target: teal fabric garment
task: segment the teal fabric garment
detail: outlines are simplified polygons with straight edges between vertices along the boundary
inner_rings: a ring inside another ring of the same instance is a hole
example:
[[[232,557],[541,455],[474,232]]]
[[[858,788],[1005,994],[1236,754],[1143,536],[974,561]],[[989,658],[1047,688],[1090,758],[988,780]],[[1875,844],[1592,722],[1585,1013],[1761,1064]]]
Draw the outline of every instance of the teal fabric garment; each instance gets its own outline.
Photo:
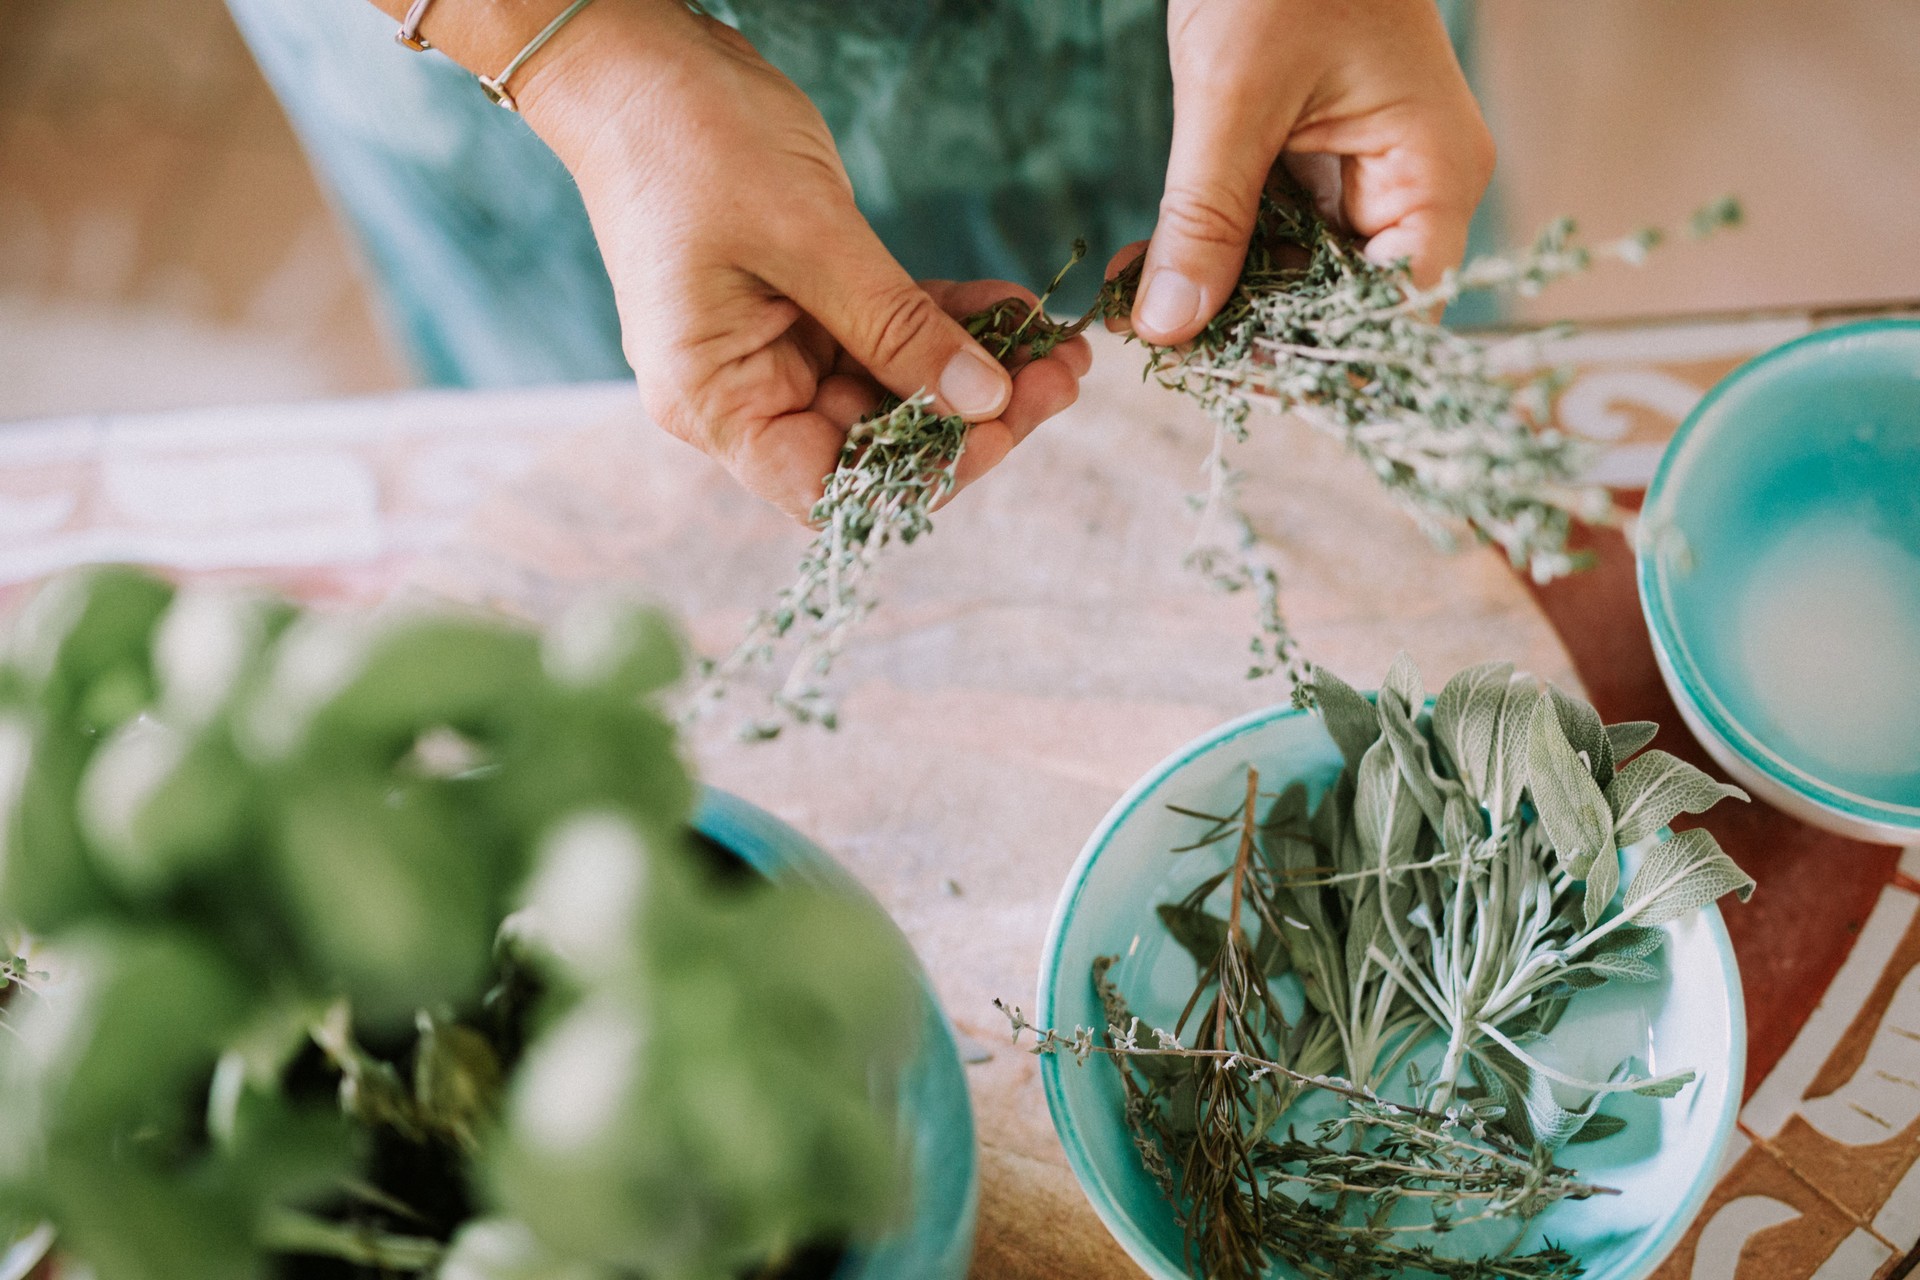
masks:
[[[1061,307],[1078,310],[1090,299],[1107,254],[1151,233],[1171,137],[1172,97],[1163,0],[721,0],[707,9],[743,32],[773,64],[808,92],[833,132],[864,212],[910,272],[921,278],[1005,278],[1038,285],[1064,264],[1077,237],[1088,239],[1093,260],[1061,290]]]
[[[1164,0],[710,0],[705,9],[740,30],[817,103],[837,141],[863,211],[910,272],[920,278],[1005,278],[1037,286],[1065,262],[1076,237],[1088,240],[1092,258],[1057,296],[1062,310],[1084,307],[1109,253],[1150,233],[1165,171],[1172,117]],[[573,183],[518,117],[490,105],[469,76],[435,54],[413,55],[391,42],[392,23],[364,0],[229,0],[229,5],[332,196],[359,238],[386,311],[424,381],[469,386],[573,380],[625,373],[610,289]],[[1446,0],[1462,16],[1470,0]]]

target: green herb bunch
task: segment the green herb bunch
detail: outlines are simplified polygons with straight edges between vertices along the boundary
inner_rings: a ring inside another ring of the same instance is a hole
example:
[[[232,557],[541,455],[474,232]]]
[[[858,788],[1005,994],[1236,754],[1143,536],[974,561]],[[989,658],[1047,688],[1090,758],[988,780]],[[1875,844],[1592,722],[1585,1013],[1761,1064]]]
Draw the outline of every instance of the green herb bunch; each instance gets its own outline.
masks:
[[[691,707],[695,715],[719,700],[751,670],[773,665],[780,644],[798,628],[798,644],[785,676],[771,695],[771,714],[745,725],[745,737],[776,737],[787,722],[837,727],[837,714],[823,683],[852,632],[878,603],[871,577],[882,551],[892,543],[909,544],[932,529],[931,512],[952,493],[969,426],[961,416],[935,413],[929,393],[904,398],[886,397],[874,413],[854,424],[809,518],[817,531],[801,561],[796,581],[753,620],[746,636],[725,659],[702,662],[703,681]],[[1094,314],[1067,325],[1050,320],[1042,308],[1067,271],[1084,257],[1085,243],[1076,243],[1072,257],[1035,305],[1007,298],[965,319],[966,330],[1010,369],[1048,355],[1056,346],[1086,329]]]
[[[1662,751],[1650,750],[1651,724],[1605,725],[1587,703],[1493,663],[1459,673],[1428,709],[1418,672],[1403,656],[1372,700],[1320,670],[1310,686],[1344,765],[1315,807],[1304,782],[1267,794],[1249,769],[1245,798],[1231,814],[1181,810],[1203,825],[1182,854],[1234,840],[1233,861],[1156,914],[1198,967],[1195,991],[1171,1030],[1155,1028],[1149,1045],[1113,978],[1114,957],[1098,960],[1091,975],[1108,1024],[1105,1034],[1040,1032],[1036,1051],[1114,1057],[1122,1075],[1124,1112],[1144,1164],[1179,1212],[1196,1274],[1253,1280],[1281,1261],[1307,1276],[1370,1280],[1413,1272],[1456,1278],[1577,1276],[1579,1261],[1550,1244],[1528,1254],[1446,1257],[1420,1237],[1482,1222],[1524,1222],[1558,1201],[1607,1193],[1554,1163],[1559,1147],[1616,1134],[1625,1121],[1599,1108],[1616,1093],[1670,1098],[1695,1077],[1689,1070],[1638,1076],[1625,1061],[1604,1080],[1581,1079],[1547,1065],[1538,1054],[1574,995],[1609,983],[1654,980],[1662,926],[1730,892],[1745,899],[1754,885],[1701,829],[1655,840],[1669,820],[1741,794]],[[1305,1092],[1341,1100],[1343,1108],[1302,1137],[1286,1109]],[[1304,1009],[1288,1020],[1274,991],[1295,983]],[[1639,864],[1621,890],[1622,849]],[[1582,1099],[1565,1107],[1555,1085]],[[1011,1009],[1016,1039],[1027,1022]]]
[[[1310,193],[1292,185],[1263,202],[1238,287],[1198,337],[1179,348],[1148,345],[1148,375],[1201,405],[1215,426],[1199,532],[1188,562],[1224,590],[1254,589],[1260,613],[1250,677],[1284,670],[1297,691],[1310,670],[1279,610],[1277,577],[1234,494],[1247,480],[1230,463],[1231,446],[1246,440],[1254,410],[1291,415],[1342,442],[1439,545],[1451,547],[1460,528],[1503,549],[1514,565],[1547,582],[1582,566],[1566,545],[1573,522],[1608,523],[1617,513],[1605,489],[1583,482],[1593,451],[1550,425],[1552,398],[1564,383],[1563,370],[1520,371],[1542,334],[1489,339],[1451,330],[1437,321],[1441,308],[1471,292],[1493,290],[1532,294],[1605,258],[1638,266],[1664,236],[1653,227],[1595,247],[1579,244],[1572,219],[1557,219],[1523,252],[1474,260],[1425,290],[1413,286],[1404,263],[1380,266],[1364,256],[1355,240],[1320,217]],[[1102,306],[1109,315],[1130,315],[1142,258],[1108,283]],[[1740,222],[1738,203],[1721,199],[1696,213],[1689,226],[1696,238]]]
[[[52,1223],[63,1251],[103,1280],[200,1280],[437,1275],[445,1279],[731,1277],[813,1241],[885,1224],[899,1201],[894,1119],[870,1090],[911,1045],[917,1015],[892,934],[862,907],[802,889],[722,882],[688,843],[695,789],[653,698],[678,672],[678,640],[657,614],[613,604],[585,606],[544,635],[483,617],[437,614],[327,615],[251,594],[181,590],[134,570],[105,570],[56,580],[22,614],[0,658],[0,911],[33,935],[32,966],[15,962],[0,1054],[0,1211],[15,1227]]]
[[[1664,237],[1654,228],[1592,247],[1578,243],[1572,219],[1558,219],[1524,252],[1475,260],[1426,290],[1413,286],[1405,265],[1369,261],[1352,238],[1320,217],[1308,192],[1290,185],[1263,202],[1239,286],[1196,339],[1180,347],[1147,346],[1146,374],[1205,408],[1216,432],[1205,465],[1208,491],[1192,500],[1200,519],[1186,563],[1217,588],[1253,593],[1257,616],[1249,678],[1284,671],[1299,698],[1311,669],[1283,615],[1279,577],[1236,497],[1250,479],[1232,465],[1232,446],[1247,439],[1254,410],[1293,415],[1342,441],[1437,543],[1450,547],[1461,528],[1498,547],[1541,582],[1562,576],[1584,563],[1566,544],[1573,522],[1604,523],[1617,516],[1607,491],[1581,480],[1592,459],[1591,448],[1549,426],[1551,400],[1565,379],[1562,371],[1521,372],[1540,333],[1491,339],[1455,332],[1437,322],[1438,310],[1465,294],[1489,289],[1531,295],[1604,259],[1638,265]],[[893,541],[907,543],[931,530],[930,513],[951,491],[968,430],[962,419],[934,414],[924,396],[888,403],[854,428],[812,517],[820,531],[803,559],[799,576],[729,657],[710,667],[704,702],[711,701],[752,667],[771,663],[778,643],[798,624],[803,637],[789,674],[773,696],[775,716],[751,726],[757,736],[773,736],[784,721],[835,723],[825,679],[851,632],[876,604],[871,578],[878,554]],[[1130,316],[1142,258],[1106,282],[1086,316],[1061,324],[1013,299],[970,318],[969,326],[1003,362],[1037,357],[1097,320]],[[1740,205],[1724,198],[1694,214],[1689,229],[1697,238],[1740,222]]]

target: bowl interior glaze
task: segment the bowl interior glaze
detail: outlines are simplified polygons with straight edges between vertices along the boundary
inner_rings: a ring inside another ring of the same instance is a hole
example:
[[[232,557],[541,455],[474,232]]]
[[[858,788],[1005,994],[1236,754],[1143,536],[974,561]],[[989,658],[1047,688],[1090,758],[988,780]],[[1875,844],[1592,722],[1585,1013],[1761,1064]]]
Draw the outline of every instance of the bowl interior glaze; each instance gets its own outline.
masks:
[[[1833,815],[1848,833],[1893,840],[1920,831],[1920,321],[1882,320],[1819,331],[1752,360],[1724,379],[1683,422],[1649,488],[1638,537],[1638,571],[1643,610],[1675,699],[1730,770],[1771,798],[1783,790]]]

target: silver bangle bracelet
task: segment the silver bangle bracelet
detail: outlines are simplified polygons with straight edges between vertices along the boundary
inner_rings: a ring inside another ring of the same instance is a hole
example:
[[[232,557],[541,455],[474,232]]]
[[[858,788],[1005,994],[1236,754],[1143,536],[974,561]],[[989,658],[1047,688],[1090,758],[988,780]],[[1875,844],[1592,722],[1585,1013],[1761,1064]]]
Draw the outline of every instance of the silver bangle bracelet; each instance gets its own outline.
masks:
[[[478,76],[479,83],[492,101],[509,111],[518,111],[518,105],[507,89],[509,79],[563,27],[591,2],[591,0],[573,0],[570,4],[529,41],[499,74],[493,77]]]
[[[416,52],[425,51],[433,47],[419,35],[419,27],[431,0],[413,0],[404,17],[402,24],[395,34],[395,41],[405,47]]]

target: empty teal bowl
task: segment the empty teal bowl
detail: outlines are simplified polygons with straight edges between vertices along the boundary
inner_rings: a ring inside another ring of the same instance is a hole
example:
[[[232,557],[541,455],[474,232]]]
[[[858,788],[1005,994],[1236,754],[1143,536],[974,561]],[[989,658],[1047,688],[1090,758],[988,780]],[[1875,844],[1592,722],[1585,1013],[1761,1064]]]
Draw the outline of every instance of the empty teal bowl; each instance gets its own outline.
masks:
[[[912,1182],[908,1217],[897,1229],[879,1238],[853,1242],[834,1274],[834,1280],[961,1280],[969,1270],[978,1196],[973,1124],[968,1089],[953,1033],[924,972],[915,965],[915,975],[923,995],[923,1028],[918,1049],[893,1085]],[[707,788],[694,823],[700,833],[731,851],[775,883],[800,883],[853,897],[883,910],[850,875],[800,832],[765,811],[727,792]]]
[[[1788,343],[1741,366],[1714,388],[1681,425],[1649,487],[1637,538],[1638,588],[1662,674],[1689,727],[1725,770],[1760,797],[1804,819],[1859,839],[1898,844],[1920,841],[1920,320],[1877,320],[1825,330]]]
[[[1550,1042],[1562,1068],[1603,1072],[1628,1052],[1654,1072],[1691,1066],[1699,1077],[1669,1101],[1631,1098],[1628,1129],[1610,1138],[1562,1149],[1562,1161],[1622,1195],[1560,1204],[1533,1222],[1522,1248],[1535,1248],[1546,1235],[1582,1259],[1586,1280],[1643,1280],[1677,1242],[1709,1193],[1732,1131],[1744,1076],[1745,1026],[1738,970],[1721,916],[1712,906],[1666,925],[1657,981],[1606,987],[1575,998]],[[1095,831],[1071,873],[1055,911],[1044,953],[1035,1021],[1062,1030],[1106,1025],[1089,978],[1096,956],[1121,956],[1110,973],[1145,1024],[1172,1027],[1191,988],[1196,968],[1155,917],[1154,904],[1175,900],[1232,861],[1231,841],[1175,856],[1169,850],[1192,839],[1194,823],[1166,808],[1170,803],[1216,813],[1238,808],[1249,764],[1260,770],[1262,791],[1304,781],[1315,799],[1338,775],[1342,757],[1315,716],[1276,707],[1226,724],[1170,756],[1122,798]],[[1074,1172],[1099,1216],[1128,1254],[1155,1280],[1187,1280],[1181,1230],[1157,1185],[1142,1167],[1123,1119],[1119,1072],[1103,1058],[1079,1065],[1069,1056],[1045,1056],[1039,1062],[1052,1119]],[[1608,1062],[1579,1060],[1588,1053],[1612,1056]]]

